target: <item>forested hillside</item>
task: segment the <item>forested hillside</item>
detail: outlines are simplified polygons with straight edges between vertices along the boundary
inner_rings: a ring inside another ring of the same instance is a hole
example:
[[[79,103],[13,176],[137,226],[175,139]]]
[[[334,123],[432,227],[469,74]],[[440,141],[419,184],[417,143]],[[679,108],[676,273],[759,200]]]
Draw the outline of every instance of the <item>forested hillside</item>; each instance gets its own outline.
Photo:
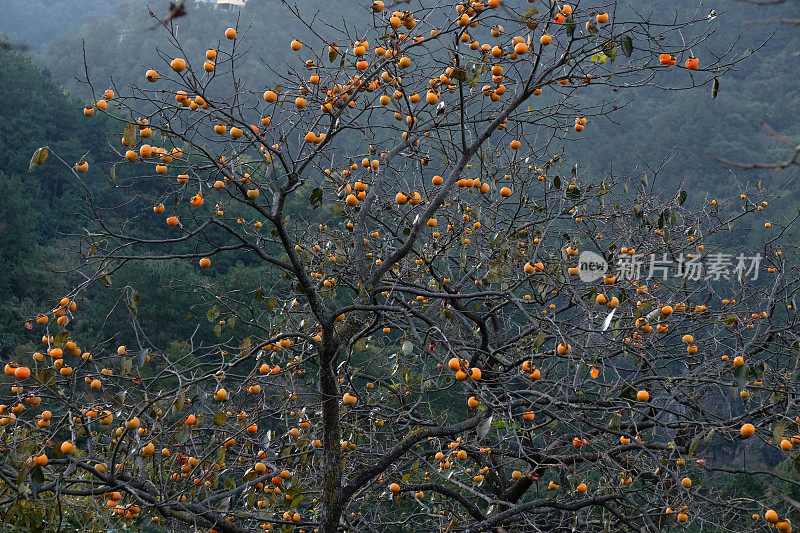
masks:
[[[4,100],[0,115],[0,145],[4,147],[0,155],[0,276],[0,290],[4,295],[5,304],[0,312],[0,334],[5,354],[21,336],[24,317],[31,315],[48,291],[63,289],[66,281],[43,265],[46,260],[52,268],[65,267],[70,258],[59,249],[62,235],[79,231],[82,206],[79,192],[71,177],[62,166],[53,165],[35,174],[28,174],[28,166],[32,153],[46,143],[72,162],[80,160],[87,146],[101,147],[105,142],[102,130],[82,128],[82,110],[50,79],[49,75],[32,65],[28,57],[0,50],[0,92]],[[94,152],[85,157],[94,162]]]
[[[699,57],[734,45],[739,53],[767,44],[722,81],[718,98],[711,99],[711,90],[686,92],[655,90],[637,93],[635,101],[628,103],[626,94],[610,104],[623,107],[612,117],[616,123],[599,121],[581,138],[597,146],[592,156],[582,151],[581,161],[594,173],[609,171],[612,160],[616,171],[630,171],[643,164],[656,165],[673,149],[694,155],[691,161],[675,161],[664,170],[664,177],[671,185],[683,178],[710,190],[748,180],[746,172],[732,178],[707,153],[733,159],[779,159],[785,152],[759,128],[758,121],[763,119],[788,136],[800,134],[800,127],[788,111],[800,107],[800,59],[792,54],[800,49],[800,33],[791,25],[745,23],[791,17],[792,3],[763,7],[731,0],[699,5],[694,0],[660,1],[631,4],[641,14],[660,12],[703,15],[712,8],[718,15],[707,23],[716,33],[694,52]],[[121,86],[140,82],[143,72],[157,61],[150,51],[155,47],[168,49],[163,31],[145,31],[156,22],[138,0],[108,1],[89,4],[68,0],[44,8],[45,24],[28,15],[27,7],[9,15],[10,36],[34,43],[34,61],[50,69],[54,78],[76,98],[89,102],[92,96],[88,88],[74,79],[83,76],[82,43],[85,43],[91,78],[102,85],[111,78]],[[239,67],[239,74],[253,91],[275,82],[270,68],[283,73],[291,52],[281,39],[287,34],[302,40],[310,36],[310,30],[283,11],[287,9],[275,0],[251,0],[242,11],[215,10],[200,2],[189,10],[189,15],[175,22],[188,60],[200,61],[206,48],[219,42],[218,28],[237,22],[249,27],[245,35],[254,50]],[[339,0],[326,3],[323,11],[304,2],[300,11],[309,23],[331,13],[345,13],[355,22],[369,19],[370,13],[350,2]],[[60,21],[61,31],[47,39],[39,31],[51,19]],[[147,5],[166,13],[166,2]],[[85,13],[83,24],[77,24],[79,12]],[[326,28],[314,27],[314,31],[325,34]]]
[[[107,136],[118,129],[117,123],[100,116],[92,117],[91,127],[87,127],[81,104],[60,88],[46,72],[32,64],[29,56],[0,50],[0,92],[5,100],[0,112],[0,146],[4,147],[0,155],[0,291],[5,297],[0,315],[0,339],[3,355],[7,358],[14,346],[34,339],[24,328],[26,318],[34,315],[52,299],[52,294],[67,290],[68,286],[81,281],[81,274],[73,272],[65,277],[62,273],[79,267],[71,240],[73,236],[86,234],[87,192],[62,163],[54,160],[34,173],[27,172],[31,156],[39,146],[48,146],[70,166],[83,158],[94,166],[107,159]],[[187,336],[194,330],[195,322],[185,321],[187,305],[172,307],[154,305],[165,299],[190,305],[196,277],[188,267],[176,265],[145,269],[140,266],[123,269],[119,276],[120,284],[111,289],[96,286],[92,291],[92,304],[107,311],[112,309],[116,300],[126,294],[125,285],[151,288],[142,298],[141,320],[146,324],[171,322]],[[86,184],[95,191],[94,200],[101,204],[119,202],[127,193],[114,187],[109,176],[89,172]],[[99,315],[82,325],[90,331],[106,318]],[[174,279],[187,283],[176,290],[160,288]],[[116,316],[125,316],[127,305],[117,306]],[[181,290],[189,294],[184,301]]]

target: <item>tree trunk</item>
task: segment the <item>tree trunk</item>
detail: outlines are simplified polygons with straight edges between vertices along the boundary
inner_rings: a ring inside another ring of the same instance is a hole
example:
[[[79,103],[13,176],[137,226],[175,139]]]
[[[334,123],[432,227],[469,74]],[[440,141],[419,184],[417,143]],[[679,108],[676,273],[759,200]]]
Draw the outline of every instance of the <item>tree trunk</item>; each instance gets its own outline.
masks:
[[[336,348],[329,346],[327,342],[322,347],[320,358],[320,389],[322,396],[323,435],[323,481],[322,508],[319,533],[336,533],[343,509],[341,486],[343,469],[341,445],[341,432],[339,416],[339,390],[335,370],[335,360]]]

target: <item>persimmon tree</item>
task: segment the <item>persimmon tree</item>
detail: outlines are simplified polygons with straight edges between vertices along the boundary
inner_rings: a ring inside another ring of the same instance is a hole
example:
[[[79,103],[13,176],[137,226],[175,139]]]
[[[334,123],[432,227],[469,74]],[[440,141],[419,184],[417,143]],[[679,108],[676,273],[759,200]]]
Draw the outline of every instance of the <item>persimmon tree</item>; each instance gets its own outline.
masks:
[[[690,13],[661,18],[618,5],[528,3],[491,0],[395,10],[375,1],[369,27],[322,22],[287,4],[278,15],[304,19],[314,39],[285,41],[297,55],[296,65],[274,65],[264,58],[276,81],[272,87],[247,87],[235,67],[247,47],[247,27],[220,29],[220,41],[202,57],[187,57],[168,22],[172,50],[161,50],[138,86],[101,88],[86,74],[93,97],[84,114],[105,113],[119,120],[121,135],[102,148],[106,171],[125,197],[119,205],[99,205],[93,193],[89,164],[66,162],[86,191],[86,234],[75,236],[83,261],[75,270],[76,289],[31,322],[43,334],[41,347],[6,366],[11,393],[4,392],[2,502],[7,518],[33,513],[50,524],[124,521],[176,530],[192,526],[228,532],[262,529],[321,531],[459,530],[660,530],[687,525],[708,530],[790,529],[791,502],[766,494],[732,496],[724,491],[729,474],[796,486],[796,476],[746,459],[756,452],[789,457],[798,439],[796,395],[798,334],[795,306],[797,252],[791,213],[765,218],[775,194],[758,188],[729,199],[658,187],[658,167],[634,176],[587,175],[570,151],[611,148],[582,146],[580,133],[630,101],[637,89],[652,86],[685,91],[714,83],[750,52],[704,50],[710,26]],[[211,280],[192,289],[207,297],[208,334],[154,346],[136,316],[148,289],[120,284],[121,268],[129,262],[187,261],[210,272],[228,256],[243,262],[240,287],[225,290]],[[134,333],[121,339],[117,315],[110,315],[102,330],[79,338],[71,332],[85,310],[77,302],[97,282],[117,291]],[[765,224],[759,248],[748,248],[734,227]],[[32,169],[57,155],[44,147],[33,156]],[[724,450],[729,460],[715,461],[712,450]]]

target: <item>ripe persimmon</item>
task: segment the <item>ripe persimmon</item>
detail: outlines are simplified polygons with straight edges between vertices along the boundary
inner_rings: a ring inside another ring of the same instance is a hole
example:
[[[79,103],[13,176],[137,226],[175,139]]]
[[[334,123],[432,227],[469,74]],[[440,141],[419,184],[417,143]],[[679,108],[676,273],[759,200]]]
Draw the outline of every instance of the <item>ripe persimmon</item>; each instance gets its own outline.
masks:
[[[350,406],[354,405],[357,401],[357,397],[353,395],[348,392],[344,394],[342,402],[346,405],[350,405]]]

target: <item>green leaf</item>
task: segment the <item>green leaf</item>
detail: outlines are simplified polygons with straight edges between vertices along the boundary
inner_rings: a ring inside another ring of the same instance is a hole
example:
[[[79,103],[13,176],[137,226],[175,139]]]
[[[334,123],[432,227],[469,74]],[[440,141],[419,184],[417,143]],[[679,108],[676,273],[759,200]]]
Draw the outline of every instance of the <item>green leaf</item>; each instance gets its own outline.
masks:
[[[536,340],[534,343],[534,348],[538,350],[542,345],[544,342],[546,338],[546,333],[542,330],[538,335]]]
[[[773,437],[775,444],[779,444],[783,437],[785,432],[786,426],[786,422],[782,422],[777,424],[773,428]]]
[[[16,480],[16,486],[20,488],[25,479],[29,472],[31,467],[26,464],[28,463],[23,463],[22,467],[19,471]],[[25,454],[20,450],[18,450],[18,457]],[[21,457],[18,458],[21,460]]]
[[[185,405],[185,390],[182,389],[179,396],[178,397],[175,401],[173,405],[176,413],[182,411]]]
[[[69,338],[69,333],[65,331],[60,333],[55,336],[52,343],[54,347],[61,348],[62,350],[66,348],[66,344]]]
[[[220,315],[220,310],[219,306],[215,306],[210,309],[207,313],[207,318],[209,322],[212,322],[217,319]]]
[[[137,357],[137,366],[142,367],[146,362],[149,351],[149,348],[143,348],[139,353]]]
[[[134,146],[136,139],[136,125],[129,123],[124,127],[123,136],[123,145],[128,146]]]
[[[225,412],[219,412],[214,415],[213,419],[213,423],[217,426],[221,426],[226,422],[227,418],[227,417]]]
[[[703,437],[702,435],[698,435],[692,442],[688,450],[688,455],[692,455],[701,441]]]
[[[322,203],[323,195],[323,191],[320,187],[316,187],[311,193],[309,197],[309,201],[313,209],[317,209]]]
[[[538,9],[534,6],[530,6],[521,14],[520,18],[520,22],[526,22],[533,17],[539,13]]]
[[[37,370],[36,375],[37,380],[44,384],[49,386],[55,383],[55,375],[53,369],[47,368]]]
[[[560,190],[561,188],[561,181],[560,176],[556,175],[553,180],[553,185],[555,188]]]
[[[45,146],[37,149],[32,156],[30,162],[28,172],[32,172],[36,166],[41,166],[46,162],[48,155],[49,146]]]
[[[683,205],[683,204],[686,200],[688,196],[688,194],[685,190],[681,190],[679,193],[678,198],[679,205]]]
[[[714,78],[713,82],[712,83],[712,99],[716,99],[720,86],[720,84],[718,78]]]
[[[113,286],[109,275],[105,273],[100,279],[100,280],[105,286],[109,287]]]
[[[221,335],[221,326],[218,322],[214,327],[213,330],[214,334],[218,337],[222,336]]]
[[[127,391],[123,390],[114,396],[112,405],[115,410],[119,410],[123,407],[125,399],[127,395]]]
[[[333,63],[337,58],[338,56],[338,49],[339,48],[334,45],[330,45],[332,46],[329,46],[328,54],[329,62]]]
[[[37,494],[44,483],[44,474],[40,466],[35,466],[30,470],[31,486],[31,490],[34,495]]]
[[[454,69],[452,74],[452,78],[457,80],[463,83],[468,79],[468,74],[465,68],[459,67]]]
[[[624,34],[621,38],[621,45],[623,53],[627,57],[631,57],[633,50],[633,43],[632,39],[628,34]]]
[[[294,497],[290,505],[290,509],[294,509],[296,507],[303,501],[307,499],[307,495],[303,494],[301,494]]]
[[[599,53],[593,54],[590,58],[590,59],[593,63],[604,64],[607,62],[607,57],[604,53],[600,52]]]
[[[484,57],[480,65],[474,67],[474,75],[472,79],[469,84],[470,88],[474,88],[477,84],[480,78],[486,71],[489,65],[488,58]],[[447,166],[447,160],[445,155],[444,165]]]
[[[134,291],[127,299],[127,306],[135,315],[138,311],[138,307],[139,299],[138,291]]]
[[[240,342],[241,357],[248,357],[251,353],[250,351],[252,342],[250,337],[247,337]]]
[[[402,483],[406,483],[410,480],[411,476],[411,474],[409,473],[407,473],[402,476],[401,481]]]
[[[112,183],[116,181],[116,164],[114,165],[112,165],[110,169],[110,180]]]
[[[576,24],[573,18],[570,16],[565,22],[566,32],[567,36],[571,38],[575,35],[574,34],[576,28]]]
[[[613,63],[616,57],[617,53],[617,47],[615,43],[611,41],[607,41],[603,46],[602,51],[611,61]]]

